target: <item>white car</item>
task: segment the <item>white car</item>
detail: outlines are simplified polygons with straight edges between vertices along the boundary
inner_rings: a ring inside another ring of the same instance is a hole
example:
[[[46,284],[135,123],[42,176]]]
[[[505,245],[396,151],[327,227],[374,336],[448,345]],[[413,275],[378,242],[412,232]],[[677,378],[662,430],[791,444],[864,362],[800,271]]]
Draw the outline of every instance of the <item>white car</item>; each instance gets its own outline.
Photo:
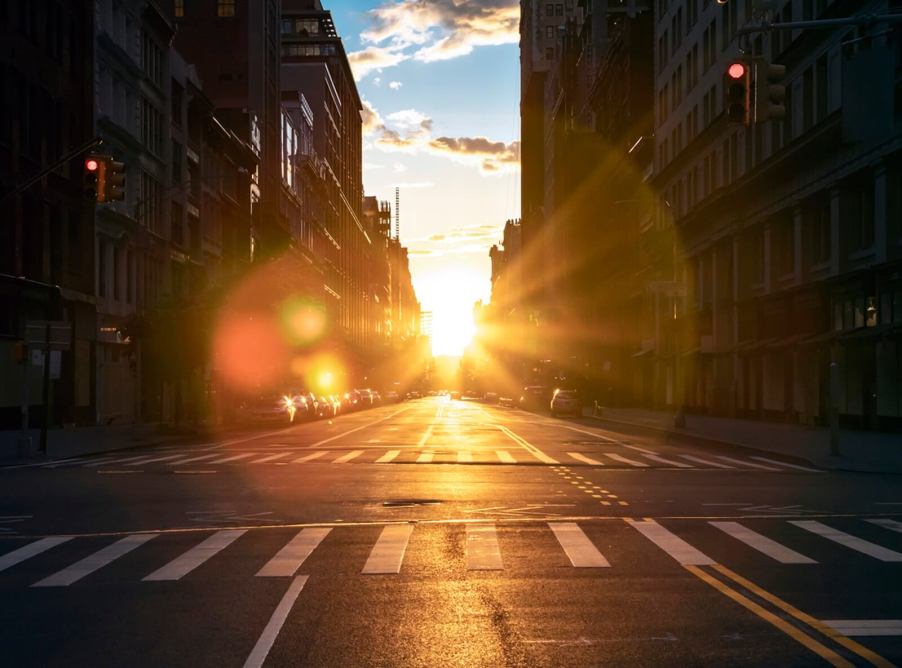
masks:
[[[581,415],[581,405],[575,390],[568,390],[556,389],[553,395],[550,404],[550,411],[552,416],[557,416],[566,414],[577,415]]]

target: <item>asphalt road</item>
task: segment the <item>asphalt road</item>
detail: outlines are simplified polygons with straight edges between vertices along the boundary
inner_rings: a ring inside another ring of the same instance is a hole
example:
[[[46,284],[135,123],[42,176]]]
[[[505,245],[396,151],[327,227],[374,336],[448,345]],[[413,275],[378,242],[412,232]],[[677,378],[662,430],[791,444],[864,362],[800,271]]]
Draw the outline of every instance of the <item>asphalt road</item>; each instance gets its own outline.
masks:
[[[821,471],[807,462],[683,441],[673,442],[641,430],[615,432],[590,419],[562,419],[437,397],[286,428],[277,424],[246,436],[0,469],[0,666],[728,666],[889,665],[902,663],[902,487],[899,476]]]

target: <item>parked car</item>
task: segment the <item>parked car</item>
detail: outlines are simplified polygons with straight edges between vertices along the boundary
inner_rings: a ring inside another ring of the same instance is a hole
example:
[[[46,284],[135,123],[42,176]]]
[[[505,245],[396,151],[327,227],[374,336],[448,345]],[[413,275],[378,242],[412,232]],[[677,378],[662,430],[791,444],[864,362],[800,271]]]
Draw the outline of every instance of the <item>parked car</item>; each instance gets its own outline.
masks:
[[[524,387],[518,403],[521,408],[529,410],[543,409],[546,406],[549,399],[547,387],[539,385],[533,385]]]
[[[552,416],[567,415],[581,415],[581,404],[578,394],[575,390],[560,389],[556,389],[550,402],[550,411]]]
[[[293,409],[294,404],[291,396],[265,394],[259,396],[246,399],[240,403],[237,413],[240,421],[253,423],[276,422],[293,422],[296,418],[296,413]]]
[[[450,392],[450,398],[453,400],[460,400],[461,398],[461,394],[460,392],[455,390]]]
[[[390,390],[385,393],[384,398],[386,402],[395,403],[399,402],[401,399],[398,393],[394,391]]]

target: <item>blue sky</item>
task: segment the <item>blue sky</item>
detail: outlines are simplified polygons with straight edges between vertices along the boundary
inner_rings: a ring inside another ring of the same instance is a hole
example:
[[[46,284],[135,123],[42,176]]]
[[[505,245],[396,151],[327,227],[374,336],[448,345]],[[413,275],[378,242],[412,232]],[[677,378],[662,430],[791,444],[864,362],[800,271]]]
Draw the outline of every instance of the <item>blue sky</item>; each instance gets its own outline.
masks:
[[[505,219],[519,216],[519,71],[517,38],[518,0],[324,0],[354,65],[360,93],[365,102],[364,183],[366,193],[394,201],[394,186],[401,187],[401,239],[410,248],[415,287],[424,309],[434,312],[434,349],[438,353],[459,353],[461,334],[443,336],[448,329],[460,329],[460,319],[470,320],[473,303],[490,295],[488,248],[499,239]]]

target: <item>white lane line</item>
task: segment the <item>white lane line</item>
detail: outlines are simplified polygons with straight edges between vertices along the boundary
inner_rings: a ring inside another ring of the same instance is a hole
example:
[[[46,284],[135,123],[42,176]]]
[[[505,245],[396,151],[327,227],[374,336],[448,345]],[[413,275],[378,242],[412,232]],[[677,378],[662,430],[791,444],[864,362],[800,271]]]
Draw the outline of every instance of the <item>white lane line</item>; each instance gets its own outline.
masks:
[[[573,566],[578,568],[595,567],[609,567],[610,564],[576,523],[560,522],[548,523],[548,524]]]
[[[267,657],[298,596],[306,583],[309,576],[302,575],[294,578],[286,592],[276,608],[258,640],[244,664],[244,668],[262,668]]]
[[[559,462],[546,454],[530,443],[503,425],[494,425],[511,439],[535,457],[544,463],[549,464],[559,464]]]
[[[502,463],[509,464],[516,464],[517,460],[508,452],[503,450],[497,450],[496,454],[498,458]]]
[[[125,537],[82,559],[74,564],[31,585],[33,587],[68,586],[83,578],[156,537],[158,533],[148,533],[146,534],[133,534]]]
[[[641,521],[627,519],[626,522],[637,530],[682,565],[713,565],[715,561],[680,538],[652,519]]]
[[[143,578],[143,581],[171,581],[178,580],[201,565],[229,545],[246,532],[246,530],[221,530],[208,537],[203,541],[164,566]]]
[[[222,454],[219,452],[216,453],[203,455],[184,458],[182,459],[174,460],[168,463],[169,466],[178,466],[187,463],[209,459],[220,456]]]
[[[91,467],[109,464],[122,464],[145,458],[147,455],[141,455],[124,458],[112,458],[114,459],[106,458],[98,459],[83,465],[83,467]]]
[[[652,455],[656,454],[655,451],[650,450],[637,446],[624,443],[621,443],[622,446],[642,453],[648,455]]]
[[[319,441],[309,445],[308,448],[315,448],[343,437],[370,427],[374,425],[390,419],[410,409],[410,407],[406,407],[402,409],[382,418],[328,438]]]
[[[466,525],[467,565],[467,570],[501,570],[503,567],[495,524],[488,524]]]
[[[872,620],[863,619],[859,620],[822,620],[822,623],[846,636],[853,636],[857,637],[868,636],[902,636],[902,619],[878,619]]]
[[[6,554],[0,555],[0,571],[7,569],[31,557],[42,553],[56,546],[66,542],[72,539],[72,537],[62,536],[55,536],[36,540]]]
[[[293,452],[284,452],[271,455],[249,462],[249,463],[253,464],[257,464],[269,462],[277,459],[289,456],[296,454]]]
[[[716,455],[720,459],[740,466],[751,467],[771,471],[775,471],[779,469],[773,467],[755,463],[747,460],[741,460],[721,455]]]
[[[734,469],[735,467],[720,463],[708,460],[703,459],[692,455],[681,454],[679,456],[685,459],[708,466],[717,468],[726,469]]]
[[[629,459],[620,455],[616,453],[605,452],[604,454],[608,457],[616,461],[635,467],[645,468],[649,466],[647,463],[641,462]]]
[[[428,451],[420,454],[416,460],[416,463],[429,463],[433,461],[434,456],[434,452],[428,452]]]
[[[902,533],[902,522],[897,521],[889,519],[869,519],[865,521],[896,532]]]
[[[795,464],[780,461],[758,456],[753,456],[750,458],[757,460],[767,462],[782,467],[786,467],[809,472],[824,473],[824,470],[816,469]]]
[[[884,562],[902,562],[902,553],[897,552],[830,527],[820,522],[809,520],[798,520],[789,522],[798,527],[849,548],[877,559]]]
[[[362,450],[356,450],[347,453],[337,458],[332,461],[333,464],[341,464],[346,463],[359,456],[365,452]]]
[[[813,564],[817,562],[761,534],[757,533],[737,522],[731,522],[711,521],[710,524],[752,548],[783,564]]]
[[[439,404],[435,416],[418,442],[418,448],[422,448],[426,444],[433,434],[434,428],[437,423],[441,418],[443,411],[444,404]]]
[[[644,456],[648,459],[667,465],[672,466],[679,468],[695,468],[691,465],[671,460],[666,459],[655,454],[649,453],[645,453]]]
[[[51,469],[55,468],[75,464],[81,462],[88,461],[91,457],[76,457],[61,460],[57,460],[46,464],[40,467],[43,468]]]
[[[390,450],[383,455],[377,459],[375,463],[388,463],[392,461],[399,456],[402,450]]]
[[[330,532],[331,528],[316,527],[304,528],[296,535],[273,557],[257,572],[255,576],[266,577],[289,577],[294,575],[303,563]]]
[[[291,463],[303,463],[308,462],[321,457],[331,454],[330,452],[326,451],[319,451],[321,452],[316,452],[309,455],[306,455],[292,461]]]
[[[254,456],[259,453],[253,452],[249,453],[244,453],[213,460],[206,463],[210,464],[219,464],[231,462],[247,458]]]
[[[590,431],[554,422],[553,424],[561,428],[567,429],[576,432],[592,436],[601,440],[612,443],[619,444],[620,442],[616,440],[593,431]]]
[[[403,525],[389,525],[383,529],[362,570],[362,574],[395,574],[399,573],[408,542],[414,526],[410,524]]]
[[[175,455],[169,455],[161,457],[147,457],[132,461],[124,465],[128,466],[137,466],[149,463],[168,461],[180,458],[185,456],[183,452]]]
[[[457,463],[472,463],[473,461],[472,452],[467,450],[459,450],[457,453]]]
[[[597,460],[581,454],[582,453],[568,452],[567,454],[574,459],[595,466],[602,466],[605,464],[602,462]]]

